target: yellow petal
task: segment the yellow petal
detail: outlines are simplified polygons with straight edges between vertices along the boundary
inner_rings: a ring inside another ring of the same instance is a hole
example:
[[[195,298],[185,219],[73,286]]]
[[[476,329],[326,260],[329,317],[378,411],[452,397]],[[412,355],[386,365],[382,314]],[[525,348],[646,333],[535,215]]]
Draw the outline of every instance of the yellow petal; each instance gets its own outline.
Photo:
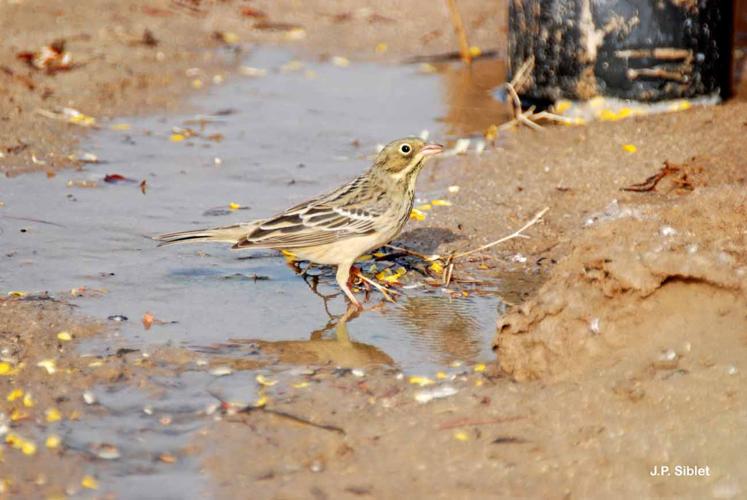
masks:
[[[196,89],[201,89],[204,85],[201,79],[193,79],[191,83],[192,87]]]
[[[474,58],[479,57],[482,53],[481,49],[479,47],[475,46],[470,46],[469,49],[469,53],[472,58]]]
[[[57,334],[57,338],[62,341],[71,341],[72,337],[70,333],[66,331],[62,331]]]
[[[35,443],[34,443],[30,441],[24,441],[21,446],[21,450],[23,454],[28,455],[34,455],[36,452],[36,448],[37,450]]]
[[[431,385],[435,383],[432,379],[426,377],[420,376],[410,376],[408,380],[411,384],[417,385],[422,387],[423,386]]]
[[[437,200],[432,200],[431,203],[434,206],[444,206],[449,207],[447,206],[452,206],[452,204],[449,200],[435,199]]]
[[[469,436],[466,432],[462,431],[458,431],[454,433],[454,438],[459,441],[467,441],[469,440]]]
[[[28,412],[18,409],[14,409],[10,414],[10,420],[14,422],[27,418],[29,416]]]
[[[110,128],[113,130],[120,131],[125,131],[130,130],[131,126],[127,123],[115,123],[117,124],[112,124]]]
[[[56,435],[51,435],[46,438],[45,442],[45,446],[48,448],[52,449],[56,448],[60,445],[61,441],[60,437]]]
[[[30,393],[26,393],[23,398],[23,405],[28,408],[30,408],[34,406],[34,401],[32,396]]]
[[[436,378],[440,380],[443,380],[447,378],[447,374],[445,372],[441,371],[440,371],[436,373]]]
[[[182,134],[178,133],[172,133],[170,136],[170,140],[173,142],[179,142],[183,141],[186,137]]]
[[[557,101],[556,101],[553,107],[553,111],[557,114],[561,114],[563,113],[572,107],[572,102],[569,100],[562,99]]]
[[[82,478],[81,482],[81,486],[87,489],[98,489],[98,484],[97,480],[93,477],[89,475],[87,475]]]
[[[631,144],[624,144],[622,147],[624,151],[628,152],[629,153],[634,153],[637,151],[637,147],[635,145]]]
[[[385,53],[388,49],[388,44],[384,42],[379,42],[375,47],[375,52],[380,54]]]
[[[614,112],[610,110],[606,109],[603,109],[599,114],[599,116],[600,120],[605,121],[615,121],[619,119],[618,115]]]
[[[438,261],[434,261],[429,267],[430,270],[437,274],[441,274],[442,273],[444,268],[443,267]]]
[[[6,294],[10,297],[14,297],[19,298],[25,297],[27,295],[26,292],[20,291],[11,291]]]
[[[241,205],[234,202],[230,202],[228,206],[229,210],[234,211],[239,209],[240,207],[241,209]]]
[[[369,260],[373,258],[372,255],[367,254],[359,256],[356,260],[356,262],[363,262]]]
[[[292,387],[299,389],[308,387],[310,385],[309,382],[305,381],[301,381],[303,382],[298,382],[293,384]]]
[[[486,369],[486,365],[483,363],[477,363],[473,368],[474,371],[478,373],[481,373],[485,371]]]
[[[8,402],[11,402],[22,397],[23,397],[24,393],[23,389],[17,388],[8,393],[7,398],[6,398]]]
[[[416,207],[417,210],[424,211],[428,211],[432,209],[432,205],[430,204],[421,204]]]
[[[46,410],[46,418],[47,422],[51,422],[50,423],[59,421],[62,419],[62,415],[58,409],[53,407]]]
[[[415,208],[413,208],[410,214],[410,218],[415,220],[422,221],[426,219],[426,214],[423,212]]]

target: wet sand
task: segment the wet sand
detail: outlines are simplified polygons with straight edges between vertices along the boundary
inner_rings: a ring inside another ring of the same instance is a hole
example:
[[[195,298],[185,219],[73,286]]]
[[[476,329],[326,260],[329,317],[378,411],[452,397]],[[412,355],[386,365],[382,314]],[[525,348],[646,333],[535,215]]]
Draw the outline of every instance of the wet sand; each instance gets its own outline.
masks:
[[[237,497],[251,490],[259,498],[322,498],[414,496],[581,497],[617,496],[738,498],[747,489],[747,476],[740,462],[745,439],[738,432],[745,417],[744,373],[747,368],[747,285],[745,104],[734,101],[718,107],[581,127],[518,131],[501,136],[495,149],[435,165],[424,178],[424,186],[460,185],[451,211],[435,211],[403,241],[417,246],[445,228],[463,237],[436,249],[472,248],[515,230],[545,205],[551,207],[543,223],[530,229],[531,239],[508,242],[478,261],[457,266],[457,273],[516,281],[515,305],[497,322],[496,363],[450,367],[423,388],[388,368],[368,368],[354,372],[327,367],[273,375],[280,382],[241,396],[236,404],[216,399],[196,437],[177,449],[150,451],[146,460],[157,463],[162,491],[174,497],[183,494],[178,482],[199,475],[194,491],[217,497]],[[112,3],[107,12],[125,31],[90,29],[90,3],[24,3],[0,7],[9,29],[2,64],[10,68],[1,81],[13,100],[2,102],[3,170],[10,174],[66,167],[81,128],[35,116],[35,107],[71,106],[98,118],[157,107],[179,108],[194,83],[183,71],[195,65],[229,73],[232,63],[204,51],[222,44],[211,35],[216,29],[238,34],[241,40],[288,43],[306,53],[389,59],[447,51],[454,45],[445,22],[437,35],[433,24],[445,14],[411,2],[413,12],[327,12],[327,4],[284,16],[281,4],[251,4],[274,21],[304,25],[306,38],[287,42],[287,29],[268,33],[235,14],[238,4],[199,5],[205,13],[164,3]],[[0,303],[2,425],[15,437],[0,451],[0,490],[16,497],[71,495],[93,487],[99,495],[116,490],[96,475],[110,467],[99,455],[70,446],[73,423],[104,421],[110,411],[98,404],[86,404],[82,393],[95,387],[133,387],[164,395],[174,388],[158,384],[158,377],[184,381],[229,366],[234,370],[259,368],[248,356],[199,360],[193,351],[168,348],[146,352],[112,352],[93,359],[81,356],[81,340],[107,335],[116,346],[116,326],[95,324],[61,304],[8,296]],[[50,76],[25,68],[12,54],[43,45],[58,35],[71,38],[69,49],[87,65]],[[382,358],[374,346],[354,346],[340,354],[321,346],[308,354],[343,363]],[[479,22],[480,11],[463,2],[476,46],[490,47],[498,26]],[[624,192],[619,189],[645,180],[667,161],[678,168],[649,192]],[[663,465],[709,467],[705,477],[652,477],[651,468]],[[146,27],[161,41],[157,47],[139,46],[126,35],[140,36]],[[417,402],[434,388],[452,387],[455,394],[425,403]],[[64,439],[60,448],[47,448],[44,441],[55,432]],[[153,418],[163,427],[173,425],[165,411]],[[377,16],[418,19],[406,26]],[[48,21],[59,16],[58,31],[50,35]],[[386,54],[373,50],[382,40],[389,42]],[[451,114],[465,113],[455,97]],[[33,395],[26,405],[17,388]],[[279,357],[293,345],[277,345]],[[636,145],[636,153],[623,151],[624,144]],[[70,333],[70,342],[57,337],[63,330]]]

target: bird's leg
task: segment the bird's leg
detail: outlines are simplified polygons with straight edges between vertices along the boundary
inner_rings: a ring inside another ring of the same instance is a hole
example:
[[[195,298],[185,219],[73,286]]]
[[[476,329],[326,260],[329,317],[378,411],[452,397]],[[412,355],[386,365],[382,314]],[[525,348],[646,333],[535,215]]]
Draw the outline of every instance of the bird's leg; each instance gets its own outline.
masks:
[[[362,309],[362,306],[350,289],[348,284],[348,280],[350,276],[350,270],[353,262],[348,262],[339,264],[336,275],[336,280],[339,286],[355,307]]]

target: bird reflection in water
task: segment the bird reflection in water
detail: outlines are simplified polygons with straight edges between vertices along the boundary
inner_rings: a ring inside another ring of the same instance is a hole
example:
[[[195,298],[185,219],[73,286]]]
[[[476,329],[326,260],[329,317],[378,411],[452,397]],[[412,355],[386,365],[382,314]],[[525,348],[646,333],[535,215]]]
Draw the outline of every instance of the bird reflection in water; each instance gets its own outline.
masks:
[[[343,315],[336,316],[330,315],[330,319],[325,326],[312,332],[309,340],[296,340],[270,341],[255,339],[233,339],[228,342],[200,350],[204,352],[221,353],[229,352],[234,355],[241,353],[249,353],[256,356],[248,356],[214,359],[237,369],[255,369],[268,364],[326,366],[354,368],[376,365],[386,365],[391,366],[395,364],[392,358],[374,346],[363,343],[351,341],[347,328],[347,323],[357,317],[361,312],[351,305]],[[324,334],[334,331],[334,336],[327,338]]]

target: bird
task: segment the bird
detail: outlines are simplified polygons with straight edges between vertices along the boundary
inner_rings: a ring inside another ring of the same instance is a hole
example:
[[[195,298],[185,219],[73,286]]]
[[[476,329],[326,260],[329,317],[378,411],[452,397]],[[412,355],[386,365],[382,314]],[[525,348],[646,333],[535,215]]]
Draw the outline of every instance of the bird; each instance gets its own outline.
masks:
[[[152,238],[161,246],[175,243],[218,242],[232,243],[232,249],[273,249],[290,252],[298,259],[317,264],[337,266],[336,282],[355,308],[363,308],[349,287],[351,268],[358,257],[389,242],[399,234],[409,219],[414,201],[416,180],[425,163],[432,157],[443,151],[443,146],[414,137],[407,137],[390,142],[379,152],[370,168],[351,181],[329,192],[294,206],[271,217],[226,226],[161,234]]]

